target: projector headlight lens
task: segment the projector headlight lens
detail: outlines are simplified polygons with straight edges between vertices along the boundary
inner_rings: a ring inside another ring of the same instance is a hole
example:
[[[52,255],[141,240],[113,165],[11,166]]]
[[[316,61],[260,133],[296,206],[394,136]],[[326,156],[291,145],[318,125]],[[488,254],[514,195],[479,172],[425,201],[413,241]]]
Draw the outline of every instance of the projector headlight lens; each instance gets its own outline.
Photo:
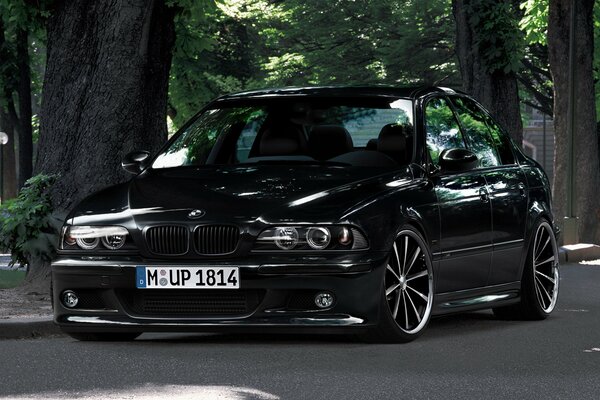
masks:
[[[306,234],[306,238],[307,242],[311,248],[319,250],[325,249],[329,244],[331,240],[331,235],[329,229],[322,227],[312,227],[307,230]]]
[[[275,230],[275,238],[274,243],[281,249],[286,250],[290,250],[294,248],[298,243],[299,239],[299,235],[297,229],[292,227],[280,227]]]

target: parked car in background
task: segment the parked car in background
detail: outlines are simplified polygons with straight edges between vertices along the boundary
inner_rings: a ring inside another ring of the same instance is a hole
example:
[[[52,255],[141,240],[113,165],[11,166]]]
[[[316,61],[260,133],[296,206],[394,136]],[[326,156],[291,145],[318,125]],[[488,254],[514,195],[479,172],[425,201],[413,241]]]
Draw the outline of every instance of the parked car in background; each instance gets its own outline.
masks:
[[[168,141],[157,154],[140,151],[127,155],[122,166],[135,175],[131,181],[105,189],[83,200],[70,214],[63,229],[60,252],[52,267],[55,321],[63,331],[81,340],[130,340],[147,331],[244,331],[343,332],[358,333],[373,341],[407,342],[421,334],[433,316],[489,308],[502,318],[544,319],[553,311],[558,297],[559,269],[548,179],[539,165],[520,151],[481,105],[463,93],[443,88],[316,87],[265,90],[227,95],[213,101]]]

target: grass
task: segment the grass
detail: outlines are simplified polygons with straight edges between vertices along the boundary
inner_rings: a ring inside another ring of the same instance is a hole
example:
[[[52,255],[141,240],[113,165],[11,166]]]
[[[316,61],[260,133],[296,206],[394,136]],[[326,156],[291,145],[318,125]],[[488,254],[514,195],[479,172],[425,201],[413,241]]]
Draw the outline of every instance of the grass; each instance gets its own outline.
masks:
[[[17,286],[24,280],[25,276],[25,271],[21,270],[0,270],[0,289],[12,288]]]

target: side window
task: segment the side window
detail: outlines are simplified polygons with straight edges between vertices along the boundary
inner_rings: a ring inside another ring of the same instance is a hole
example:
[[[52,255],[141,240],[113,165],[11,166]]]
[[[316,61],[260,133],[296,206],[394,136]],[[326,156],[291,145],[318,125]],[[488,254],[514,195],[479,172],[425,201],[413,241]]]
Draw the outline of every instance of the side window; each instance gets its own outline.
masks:
[[[452,98],[455,108],[471,150],[477,155],[480,167],[491,167],[500,165],[501,163],[496,147],[486,123],[487,115],[479,108],[477,104],[469,99],[457,97]]]
[[[515,160],[511,142],[507,134],[486,114],[486,123],[490,131],[491,136],[499,154],[501,160],[504,165],[510,164],[514,164]]]
[[[464,148],[465,144],[457,121],[451,108],[446,100],[442,98],[435,98],[428,102],[425,109],[426,139],[428,149],[433,163],[438,164],[439,156],[443,150],[451,148]]]

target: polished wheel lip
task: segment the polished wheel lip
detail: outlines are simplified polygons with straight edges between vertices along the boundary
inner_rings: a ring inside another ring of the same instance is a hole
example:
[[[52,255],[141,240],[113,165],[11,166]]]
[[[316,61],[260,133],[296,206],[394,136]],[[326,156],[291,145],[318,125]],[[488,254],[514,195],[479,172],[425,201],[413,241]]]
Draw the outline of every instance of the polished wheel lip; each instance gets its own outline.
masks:
[[[558,251],[556,241],[551,226],[546,222],[542,222],[536,230],[533,242],[533,250],[531,256],[535,293],[538,304],[544,313],[548,314],[552,312],[557,302],[560,278],[558,264]]]
[[[402,230],[398,234],[393,244],[393,249],[386,267],[386,272],[384,280],[386,300],[392,317],[400,330],[407,334],[415,334],[422,330],[428,322],[433,304],[433,270],[430,257],[428,257],[421,238],[411,230]],[[420,283],[427,278],[427,292],[421,289],[417,290],[410,283],[414,281]],[[416,319],[416,325],[410,323],[409,316]],[[416,272],[411,273],[419,268],[417,264],[421,264],[420,269]],[[391,281],[387,279],[388,273],[392,277]],[[412,248],[409,255],[409,246]]]

